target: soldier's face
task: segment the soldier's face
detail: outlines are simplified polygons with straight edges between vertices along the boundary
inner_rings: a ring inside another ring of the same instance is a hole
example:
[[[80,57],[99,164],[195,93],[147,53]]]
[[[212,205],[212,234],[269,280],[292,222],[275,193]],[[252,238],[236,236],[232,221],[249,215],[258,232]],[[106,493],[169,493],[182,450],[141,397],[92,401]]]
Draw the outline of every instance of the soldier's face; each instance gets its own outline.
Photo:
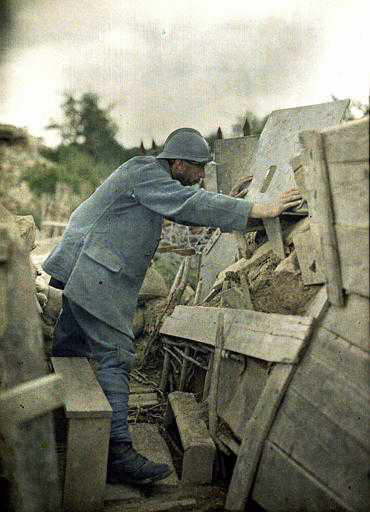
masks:
[[[204,164],[199,164],[189,163],[188,161],[180,160],[175,160],[171,170],[173,179],[179,180],[181,184],[186,186],[193,185],[199,182],[205,178]]]

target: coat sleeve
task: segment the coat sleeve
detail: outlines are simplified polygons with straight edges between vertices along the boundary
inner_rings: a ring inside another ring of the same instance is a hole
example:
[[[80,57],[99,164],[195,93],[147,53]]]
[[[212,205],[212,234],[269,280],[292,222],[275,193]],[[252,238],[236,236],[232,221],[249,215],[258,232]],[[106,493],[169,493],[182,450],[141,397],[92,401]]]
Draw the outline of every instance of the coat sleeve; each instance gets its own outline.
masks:
[[[158,165],[151,165],[145,167],[135,181],[133,193],[138,202],[149,209],[165,217],[182,224],[214,227],[219,228],[223,231],[245,231],[249,213],[252,205],[248,200],[234,198],[221,194],[206,191],[202,189],[196,191],[191,187],[181,185],[177,180],[172,179],[170,175]]]

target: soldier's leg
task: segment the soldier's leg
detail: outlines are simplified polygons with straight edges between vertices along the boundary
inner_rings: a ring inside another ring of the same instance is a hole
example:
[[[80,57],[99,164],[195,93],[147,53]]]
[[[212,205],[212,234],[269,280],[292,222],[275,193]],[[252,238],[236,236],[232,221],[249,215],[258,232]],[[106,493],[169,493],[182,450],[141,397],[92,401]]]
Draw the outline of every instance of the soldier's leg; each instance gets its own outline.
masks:
[[[131,338],[116,330],[93,316],[75,304],[71,302],[70,306],[77,321],[84,333],[88,342],[93,359],[98,363],[97,378],[112,408],[112,421],[108,468],[108,480],[113,483],[128,482],[139,484],[144,484],[165,478],[172,472],[166,464],[157,464],[150,461],[138,453],[133,449],[131,437],[128,426],[129,374],[135,358],[133,344]]]

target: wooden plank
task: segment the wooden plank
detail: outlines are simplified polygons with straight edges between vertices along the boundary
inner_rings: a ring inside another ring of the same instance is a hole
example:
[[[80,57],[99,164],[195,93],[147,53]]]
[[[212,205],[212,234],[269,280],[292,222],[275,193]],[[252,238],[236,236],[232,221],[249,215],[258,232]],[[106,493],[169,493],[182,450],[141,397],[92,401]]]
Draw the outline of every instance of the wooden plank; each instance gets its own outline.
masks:
[[[205,423],[200,417],[199,405],[192,393],[174,392],[168,395],[168,399],[174,415],[180,436],[184,452],[181,481],[185,483],[194,483],[203,484],[212,482],[213,466],[216,453],[216,448],[209,433]]]
[[[202,280],[202,287],[201,292],[199,295],[199,301],[202,302],[211,290],[218,274],[230,265],[234,263],[238,253],[238,245],[232,233],[221,233],[211,247],[208,252],[205,252],[202,257],[200,272],[200,277]]]
[[[296,362],[310,333],[313,321],[312,317],[304,317],[288,315],[270,314],[248,310],[243,310],[220,308],[177,306],[171,316],[167,317],[161,329],[161,333],[171,336],[177,336],[214,346],[216,331],[217,314],[222,311],[225,316],[225,326],[224,330],[225,342],[224,349],[246,355],[273,362]]]
[[[350,508],[357,510],[365,510],[369,497],[368,478],[370,445],[367,451],[356,440],[352,435],[344,431],[326,415],[292,389],[287,392],[282,406],[271,430],[269,440],[283,450],[286,454],[312,474],[336,495]]]
[[[253,309],[248,288],[241,289],[238,287],[232,287],[220,293],[218,296],[226,305],[232,308],[237,309],[243,308],[244,309]]]
[[[47,413],[55,409],[64,405],[63,382],[61,376],[52,375],[48,375],[14,387],[9,390],[0,393],[0,410],[3,420],[8,424],[21,423]]]
[[[79,418],[74,418],[69,419],[67,450],[67,456],[63,507],[65,511],[84,512],[96,511],[102,508],[105,491],[107,462],[110,431],[110,418],[93,418],[89,417]]]
[[[299,366],[291,383],[291,388],[326,415],[344,431],[353,437],[366,448],[369,442],[369,434],[368,427],[370,420],[369,393],[364,391],[357,385],[353,385],[352,382],[342,376],[338,371],[336,367],[335,361],[329,366],[309,353],[308,353]],[[354,367],[353,372],[357,371]],[[321,358],[325,358],[324,354]]]
[[[320,222],[321,247],[328,292],[328,297],[331,303],[340,306],[344,303],[342,288],[342,278],[340,270],[340,264],[336,231],[334,227],[334,214],[330,188],[329,174],[326,161],[322,137],[320,133],[312,131],[310,132],[301,132],[301,139],[308,150],[312,164],[312,168],[315,172],[316,198],[316,202],[317,216]]]
[[[112,409],[95,377],[94,373],[86,358],[72,357],[53,357],[52,362],[55,372],[63,378],[65,390],[65,406],[67,418],[80,417],[103,417],[110,418],[112,414]]]
[[[271,512],[295,511],[316,512],[355,512],[341,502],[340,498],[332,493],[313,475],[298,464],[272,443],[267,441],[264,450],[253,491],[253,499],[265,509]]]
[[[133,382],[131,379],[130,386],[130,394],[134,394],[151,393],[155,392],[155,390],[153,386],[149,384],[143,384],[139,382]]]
[[[158,393],[155,392],[151,393],[141,393],[134,394],[129,396],[129,408],[138,408],[147,407],[151,406],[156,405],[159,403],[157,394]]]
[[[306,313],[318,321],[321,321],[324,317],[329,308],[329,303],[327,295],[327,291],[325,286],[322,286],[317,293],[306,306]],[[343,312],[342,308],[340,311]]]
[[[220,417],[229,427],[237,439],[242,440],[246,424],[253,415],[254,411],[266,385],[269,375],[269,363],[252,358],[247,358],[245,365],[229,360],[223,360],[220,375],[220,380],[218,397],[217,412]]]
[[[326,157],[328,162],[337,162],[369,160],[369,117],[361,120],[348,122],[333,128],[328,128],[322,131],[326,152]]]
[[[304,285],[320,284],[325,283],[325,277],[322,270],[322,263],[320,253],[316,251],[316,248],[314,244],[310,228],[309,230],[296,232],[293,237],[294,245],[297,255]]]
[[[369,230],[365,227],[349,227],[340,225],[336,225],[335,230],[338,243],[340,259],[340,264],[343,286],[348,293],[355,293],[369,298]]]
[[[369,161],[363,161],[364,162],[333,163],[329,165],[331,193],[333,202],[333,207],[335,214],[335,223],[341,225],[348,226],[369,228]]]
[[[278,217],[271,219],[263,219],[263,223],[267,234],[268,239],[271,243],[272,248],[275,253],[279,258],[284,259],[285,257],[285,252],[282,231],[280,221]]]
[[[307,358],[311,356],[320,361],[326,366],[330,368],[353,386],[358,388],[360,392],[365,394],[369,393],[369,369],[370,357],[369,352],[365,352],[356,346],[322,327],[318,327],[313,334],[305,356]]]
[[[354,294],[345,297],[345,309],[331,305],[327,312],[322,318],[321,326],[344,339],[348,342],[355,345],[364,351],[369,352],[370,349],[369,344],[370,335],[369,328],[369,302],[367,298]]]
[[[238,181],[241,177],[250,175],[250,166],[258,144],[258,136],[247,136],[228,139],[220,139],[215,141],[214,150],[215,148],[215,160],[217,163],[217,186],[218,192],[225,194],[229,194],[232,188]]]
[[[254,177],[249,189],[248,195],[251,199],[266,202],[276,198],[283,192],[295,186],[294,173],[290,164],[290,159],[302,149],[299,139],[300,132],[304,130],[319,130],[340,123],[344,113],[349,104],[348,100],[339,101],[275,111],[271,113],[260,137],[257,151],[251,167],[251,173]],[[260,170],[267,170],[272,166],[276,166],[277,168],[267,192],[261,193],[261,187],[265,173]]]
[[[216,434],[218,421],[217,412],[217,402],[220,368],[223,348],[225,343],[224,330],[224,315],[222,312],[218,312],[215,338],[214,345],[215,347],[212,368],[212,375],[208,399],[209,419],[209,427],[212,438],[215,438]]]
[[[257,405],[253,416],[247,424],[237,458],[227,496],[225,509],[232,511],[244,511],[252,486],[255,475],[265,441],[268,435],[276,414],[294,371],[295,366],[291,365],[277,364],[273,369]]]

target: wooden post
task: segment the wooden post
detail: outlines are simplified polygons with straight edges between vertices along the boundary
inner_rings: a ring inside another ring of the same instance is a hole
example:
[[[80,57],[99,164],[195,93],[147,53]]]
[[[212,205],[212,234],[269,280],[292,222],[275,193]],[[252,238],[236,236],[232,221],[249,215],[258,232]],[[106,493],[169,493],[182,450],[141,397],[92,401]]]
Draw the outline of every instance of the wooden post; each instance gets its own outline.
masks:
[[[334,224],[334,218],[328,170],[323,146],[322,135],[314,131],[307,131],[301,133],[301,138],[304,144],[309,150],[309,157],[315,173],[315,183],[317,192],[316,201],[316,213],[319,223],[321,244],[323,255],[323,261],[325,268],[328,296],[330,302],[337,306],[344,306],[343,289],[339,256],[338,252],[337,239]]]
[[[295,365],[281,364],[277,363],[274,367],[252,417],[248,422],[245,430],[229,488],[227,496],[225,509],[228,511],[244,511],[246,506],[248,497],[252,488],[253,483],[264,444],[282,399],[291,379]]]
[[[185,357],[182,362],[181,369],[180,379],[179,384],[179,391],[184,391],[185,386],[186,374],[188,366],[188,361]],[[184,350],[185,355],[188,356],[190,352],[190,347],[186,346]]]
[[[224,314],[219,312],[217,319],[217,326],[216,333],[214,354],[212,374],[212,378],[210,386],[210,390],[208,399],[209,409],[209,428],[211,436],[215,439],[217,427],[217,400],[218,388],[219,374],[222,356],[222,352],[224,344]]]

